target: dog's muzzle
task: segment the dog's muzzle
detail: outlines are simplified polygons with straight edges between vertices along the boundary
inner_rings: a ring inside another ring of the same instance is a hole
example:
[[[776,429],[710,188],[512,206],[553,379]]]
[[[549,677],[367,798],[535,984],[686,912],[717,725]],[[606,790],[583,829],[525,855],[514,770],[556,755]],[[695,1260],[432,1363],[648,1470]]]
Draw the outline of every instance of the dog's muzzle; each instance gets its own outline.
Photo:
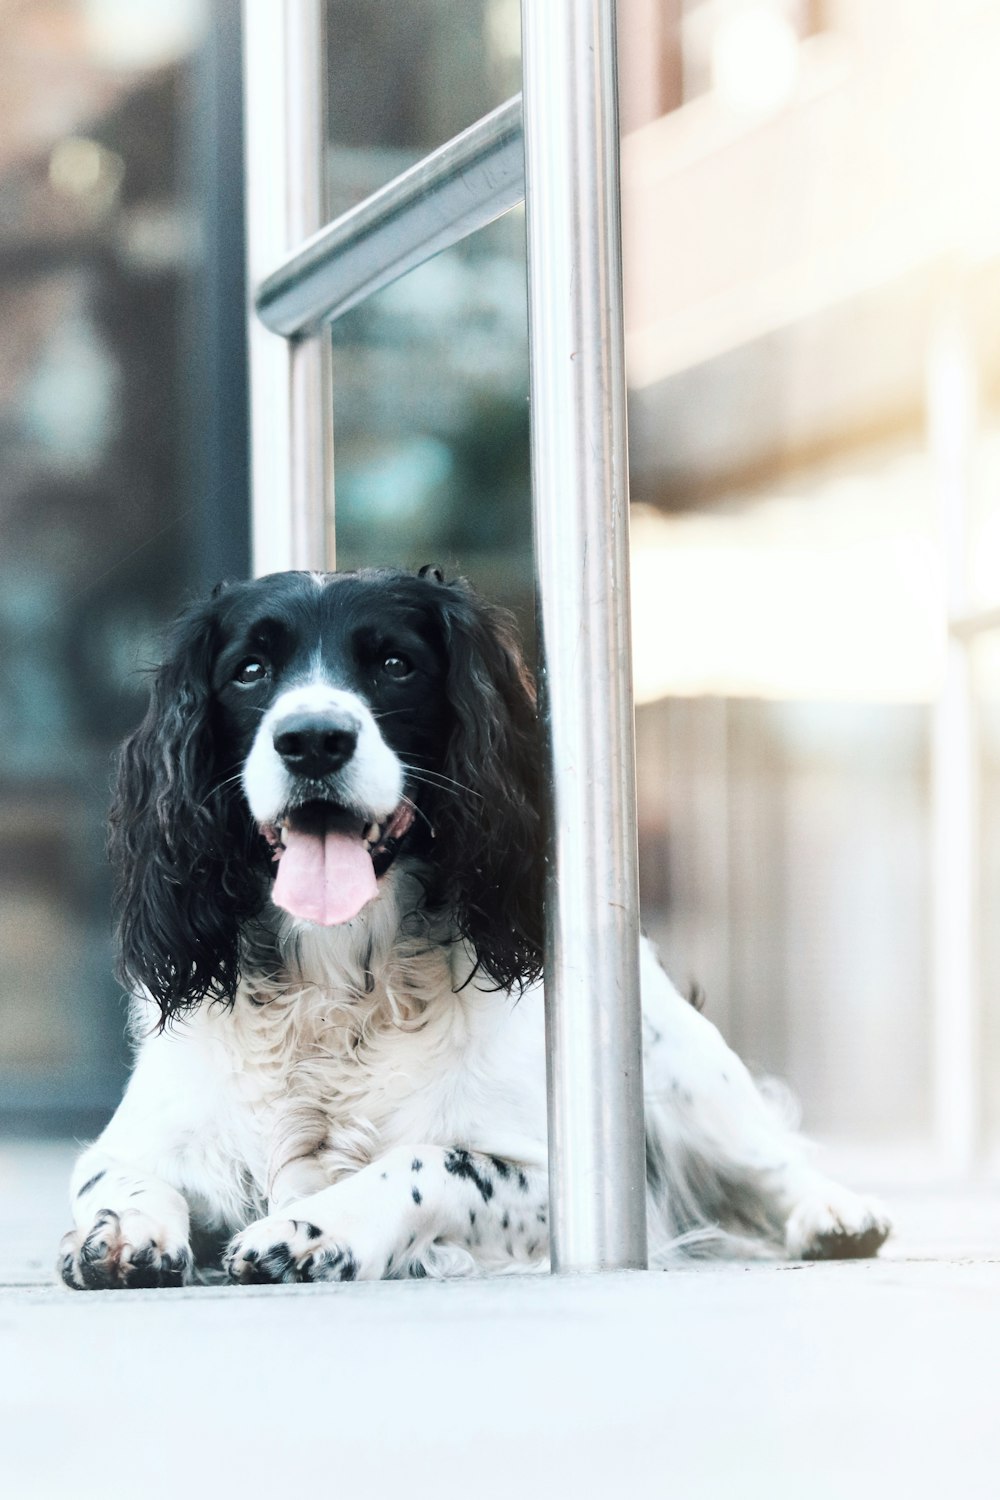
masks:
[[[412,804],[403,800],[385,823],[370,822],[335,803],[313,800],[291,810],[279,824],[263,824],[261,831],[273,849],[278,864],[272,896],[274,903],[299,919],[323,926],[338,925],[352,920],[378,894],[377,879],[390,867],[398,847],[414,820]]]
[[[377,880],[390,866],[414,819],[414,807],[404,796],[401,763],[385,743],[366,705],[352,694],[319,683],[289,690],[262,722],[244,770],[244,787],[261,831],[271,847],[276,865],[272,900],[298,919],[327,927],[352,920],[378,893]]]

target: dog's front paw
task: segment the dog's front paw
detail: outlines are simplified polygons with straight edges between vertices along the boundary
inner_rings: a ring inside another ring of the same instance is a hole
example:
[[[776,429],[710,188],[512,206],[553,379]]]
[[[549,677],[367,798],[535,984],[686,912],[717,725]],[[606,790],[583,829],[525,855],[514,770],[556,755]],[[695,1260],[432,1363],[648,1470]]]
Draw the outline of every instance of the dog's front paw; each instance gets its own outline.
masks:
[[[359,1278],[359,1257],[345,1244],[337,1242],[313,1223],[300,1219],[269,1217],[248,1226],[231,1240],[224,1258],[224,1269],[231,1280],[245,1284],[269,1284],[326,1281],[350,1281]]]
[[[127,1210],[120,1215],[109,1209],[101,1209],[88,1230],[67,1232],[60,1245],[58,1270],[66,1286],[80,1290],[169,1287],[184,1285],[192,1279],[193,1266],[190,1248],[185,1241],[176,1239],[161,1225],[140,1210]]]
[[[891,1231],[891,1221],[880,1205],[831,1182],[827,1190],[810,1196],[799,1203],[788,1219],[785,1228],[786,1249],[792,1258],[804,1260],[864,1258],[874,1256]]]

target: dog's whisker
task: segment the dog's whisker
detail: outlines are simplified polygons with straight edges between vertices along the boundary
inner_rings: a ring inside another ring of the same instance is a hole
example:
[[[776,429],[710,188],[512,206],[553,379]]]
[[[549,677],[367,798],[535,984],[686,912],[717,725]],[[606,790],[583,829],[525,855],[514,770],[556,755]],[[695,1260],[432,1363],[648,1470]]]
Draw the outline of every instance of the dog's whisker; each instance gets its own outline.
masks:
[[[200,811],[208,807],[213,797],[233,785],[241,783],[243,772],[239,771],[233,775],[215,784],[203,800],[191,803],[192,812]]]
[[[465,784],[457,780],[426,768],[417,768],[403,761],[403,767],[414,779],[423,780],[429,785],[439,785],[442,790],[453,788],[483,801],[481,794]]]
[[[243,774],[242,769],[231,776],[226,778],[220,782],[213,788],[213,792],[224,790],[229,787],[242,781]]]
[[[234,783],[241,780],[243,776],[243,770],[241,768],[218,784],[219,787],[223,787]]]
[[[481,799],[478,794],[469,789],[458,788],[445,782],[444,783],[432,780],[415,772],[409,772],[409,778],[418,784],[425,785],[436,791],[443,792],[454,796],[465,795]]]
[[[434,831],[432,822],[425,812],[416,804],[412,798],[404,795],[402,801],[410,807],[416,816],[422,819],[426,824],[429,830]]]

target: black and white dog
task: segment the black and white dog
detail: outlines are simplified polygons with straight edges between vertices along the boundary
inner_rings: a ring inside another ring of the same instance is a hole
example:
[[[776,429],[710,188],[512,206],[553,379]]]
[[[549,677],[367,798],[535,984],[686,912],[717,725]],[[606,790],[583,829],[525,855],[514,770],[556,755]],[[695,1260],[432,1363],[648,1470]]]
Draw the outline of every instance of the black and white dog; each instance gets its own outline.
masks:
[[[76,1289],[182,1284],[213,1245],[234,1282],[345,1280],[540,1267],[547,1262],[546,1124],[541,968],[542,819],[533,691],[506,618],[433,570],[329,575],[286,573],[223,588],[179,619],[144,721],[123,749],[111,826],[119,905],[122,973],[132,990],[137,1063],[123,1102],[100,1139],[80,1156],[71,1185],[76,1226],[61,1245],[61,1277]],[[890,1227],[879,1210],[818,1173],[711,1024],[675,991],[647,948],[642,955],[650,1238],[661,1259],[683,1235],[745,1252],[750,1245],[795,1257],[872,1255]]]

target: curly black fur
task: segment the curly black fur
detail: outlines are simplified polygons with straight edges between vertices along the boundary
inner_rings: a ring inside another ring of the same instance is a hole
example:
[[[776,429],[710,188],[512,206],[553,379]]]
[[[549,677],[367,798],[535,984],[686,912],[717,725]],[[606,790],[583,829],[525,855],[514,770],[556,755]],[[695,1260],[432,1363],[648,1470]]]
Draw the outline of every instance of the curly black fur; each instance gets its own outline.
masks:
[[[153,678],[149,705],[143,721],[122,747],[110,817],[109,851],[115,874],[119,979],[128,986],[143,985],[159,1005],[163,1019],[206,998],[233,999],[240,978],[239,951],[241,923],[259,912],[266,898],[266,855],[247,815],[235,768],[213,731],[212,669],[217,643],[217,594],[189,609],[174,625],[166,659]]]
[[[441,587],[440,609],[448,664],[445,689],[454,719],[442,770],[468,793],[441,798],[435,810],[438,899],[451,904],[460,933],[471,943],[483,968],[503,987],[516,988],[536,979],[541,973],[544,937],[543,890],[544,877],[541,757],[533,683],[521,656],[511,617],[478,599],[463,581]]]

